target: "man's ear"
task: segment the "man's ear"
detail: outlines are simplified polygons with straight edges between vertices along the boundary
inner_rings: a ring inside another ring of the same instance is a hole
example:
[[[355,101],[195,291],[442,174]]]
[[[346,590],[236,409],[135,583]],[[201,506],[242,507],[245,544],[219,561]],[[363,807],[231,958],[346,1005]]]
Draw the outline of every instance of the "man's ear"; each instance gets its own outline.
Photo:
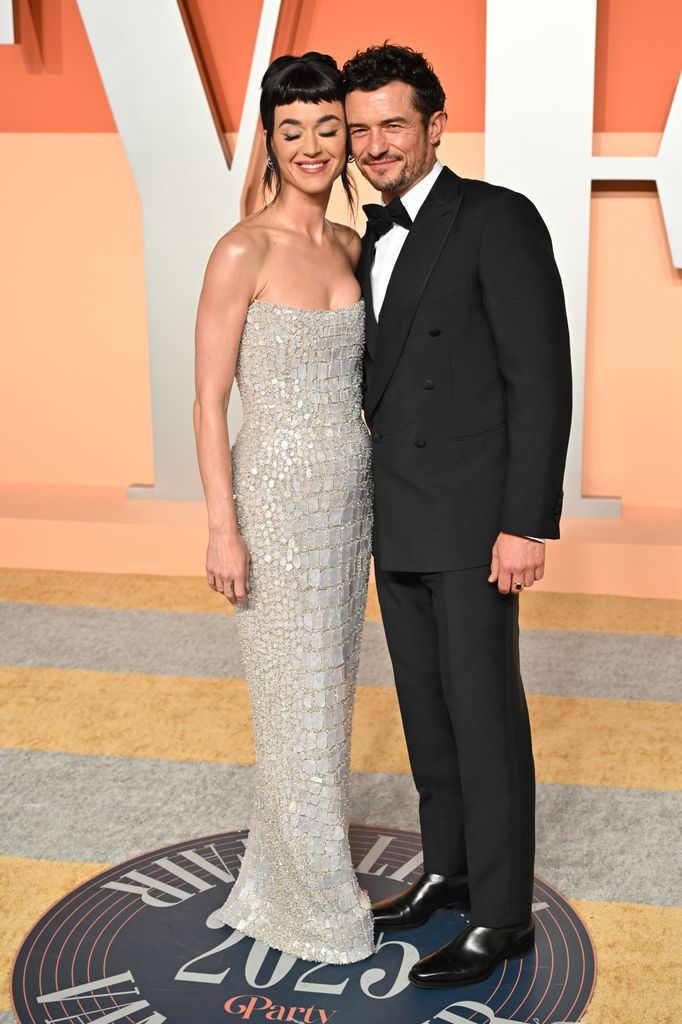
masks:
[[[438,111],[431,115],[428,132],[429,140],[435,148],[440,144],[441,137],[446,127],[448,115],[445,111]]]

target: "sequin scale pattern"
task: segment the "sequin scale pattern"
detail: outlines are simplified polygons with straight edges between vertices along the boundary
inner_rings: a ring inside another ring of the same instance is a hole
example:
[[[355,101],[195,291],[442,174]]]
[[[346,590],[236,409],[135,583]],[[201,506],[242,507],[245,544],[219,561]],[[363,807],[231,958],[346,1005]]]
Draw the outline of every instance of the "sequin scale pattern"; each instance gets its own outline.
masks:
[[[351,723],[368,582],[372,521],[371,441],[361,418],[361,384],[364,337],[364,302],[333,310],[306,310],[255,300],[249,306],[240,344],[236,373],[245,419],[232,449],[234,493],[239,528],[251,555],[248,606],[236,608],[236,623],[250,695],[256,748],[254,808],[241,870],[225,904],[218,910],[218,919],[272,947],[305,960],[344,964],[364,959],[375,950],[369,897],[360,887],[349,855],[348,828]]]

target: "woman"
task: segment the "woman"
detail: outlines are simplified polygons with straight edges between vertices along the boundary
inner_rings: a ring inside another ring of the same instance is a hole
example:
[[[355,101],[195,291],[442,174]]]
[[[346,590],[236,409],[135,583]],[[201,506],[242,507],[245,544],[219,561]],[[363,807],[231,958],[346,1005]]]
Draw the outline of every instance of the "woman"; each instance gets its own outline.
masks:
[[[324,219],[333,183],[340,175],[350,201],[353,197],[347,174],[348,144],[340,73],[331,57],[312,52],[274,61],[262,81],[261,111],[268,161],[264,182],[275,194],[266,208],[242,221],[218,242],[208,262],[197,317],[195,432],[209,519],[207,579],[233,603],[252,706],[256,747],[255,806],[241,872],[219,916],[226,923],[275,948],[306,960],[349,964],[374,952],[371,907],[352,870],[347,833],[350,730],[368,577],[372,520],[369,438],[360,415],[364,309],[353,270],[359,256],[359,238],[352,229]],[[234,377],[239,383],[245,420],[230,455],[225,414]]]

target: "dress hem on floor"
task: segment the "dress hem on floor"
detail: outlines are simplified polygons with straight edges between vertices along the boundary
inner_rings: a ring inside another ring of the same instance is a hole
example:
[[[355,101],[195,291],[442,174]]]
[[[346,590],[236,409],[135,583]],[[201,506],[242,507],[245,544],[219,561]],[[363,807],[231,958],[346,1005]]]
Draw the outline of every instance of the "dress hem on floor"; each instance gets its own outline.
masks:
[[[274,937],[268,936],[257,928],[249,925],[239,925],[230,920],[226,920],[226,915],[221,907],[215,915],[222,923],[238,931],[242,932],[245,936],[264,943],[272,949],[294,956],[298,959],[316,963],[325,963],[343,965],[362,961],[373,955],[375,951],[374,944],[364,955],[346,954],[336,950],[330,950],[329,956],[323,959],[313,958],[310,954],[305,952],[306,943],[291,943],[271,941]]]

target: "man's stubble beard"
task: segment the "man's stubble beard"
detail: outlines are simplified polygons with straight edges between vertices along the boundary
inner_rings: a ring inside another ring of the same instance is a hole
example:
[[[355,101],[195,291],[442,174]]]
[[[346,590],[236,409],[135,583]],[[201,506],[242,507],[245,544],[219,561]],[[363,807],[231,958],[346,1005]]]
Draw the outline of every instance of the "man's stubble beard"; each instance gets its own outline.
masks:
[[[403,161],[400,172],[393,178],[389,180],[375,180],[367,175],[365,175],[375,189],[384,193],[399,193],[408,189],[415,182],[424,176],[428,158],[426,157],[420,163],[419,167],[414,167],[409,171]],[[366,168],[371,169],[372,163],[366,163],[361,166],[361,171]]]
[[[391,179],[381,178],[377,179],[368,176],[368,179],[375,189],[382,192],[398,192],[408,187],[410,183],[410,176],[405,173],[404,164],[400,173],[395,177]],[[370,169],[372,165],[368,165]]]

